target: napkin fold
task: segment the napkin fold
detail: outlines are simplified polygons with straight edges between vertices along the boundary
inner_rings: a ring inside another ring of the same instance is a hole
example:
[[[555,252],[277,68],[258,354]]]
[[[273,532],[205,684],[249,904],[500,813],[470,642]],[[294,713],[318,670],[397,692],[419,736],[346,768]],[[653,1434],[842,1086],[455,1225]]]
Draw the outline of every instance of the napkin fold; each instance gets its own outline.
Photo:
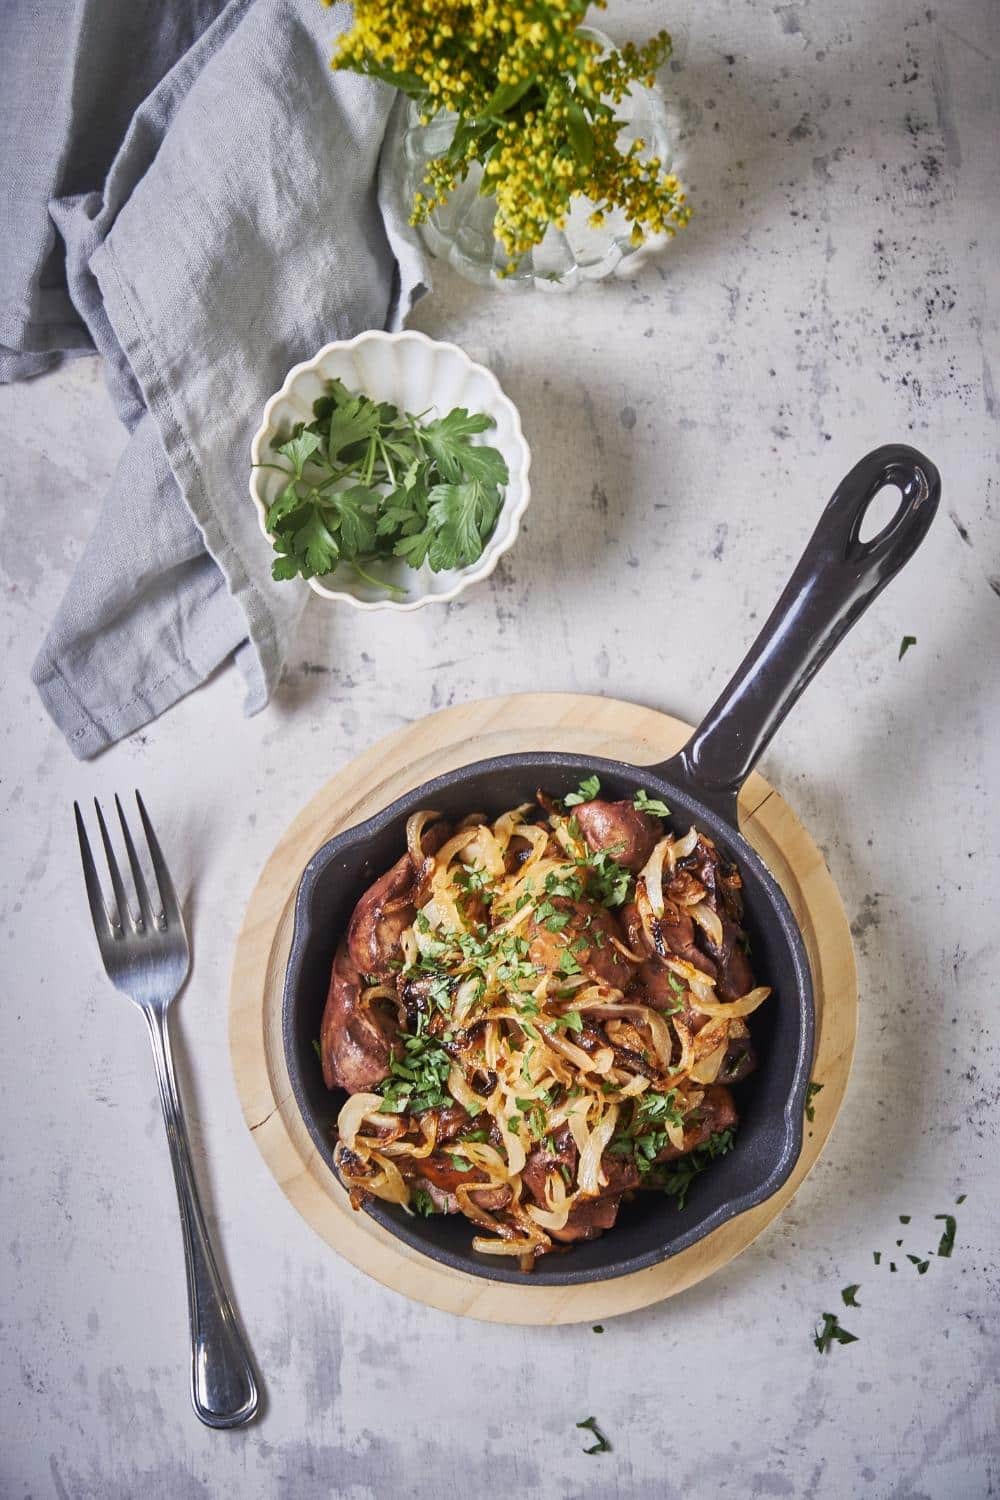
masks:
[[[5,80],[0,90],[0,123],[11,207],[0,230],[0,380],[33,376],[72,356],[98,352],[129,439],[96,524],[31,673],[47,709],[77,756],[87,758],[154,718],[232,657],[246,680],[246,712],[262,709],[277,684],[307,593],[270,580],[270,552],[247,494],[250,443],[265,401],[292,365],[327,343],[372,327],[397,328],[424,287],[423,257],[391,188],[398,174],[378,170],[394,97],[382,84],[328,69],[337,34],[351,22],[348,5],[326,10],[315,0],[131,0],[123,7],[96,0],[7,0]]]

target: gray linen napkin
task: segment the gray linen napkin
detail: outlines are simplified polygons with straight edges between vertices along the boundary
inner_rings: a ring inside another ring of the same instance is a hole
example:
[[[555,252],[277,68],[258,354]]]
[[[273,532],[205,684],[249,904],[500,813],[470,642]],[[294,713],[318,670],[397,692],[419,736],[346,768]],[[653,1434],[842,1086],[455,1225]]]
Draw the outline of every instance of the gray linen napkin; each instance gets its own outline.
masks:
[[[20,379],[94,349],[104,357],[110,390],[131,436],[95,528],[32,672],[45,705],[77,756],[88,757],[160,714],[232,655],[247,680],[246,711],[262,708],[276,684],[307,594],[301,587],[271,583],[270,554],[247,494],[249,444],[264,402],[294,362],[367,327],[397,327],[424,286],[420,249],[378,171],[393,95],[379,84],[328,70],[329,54],[351,15],[345,4],[326,11],[317,0],[138,0],[110,7],[102,0],[0,0],[5,32],[0,124],[8,211],[0,228],[0,379]]]

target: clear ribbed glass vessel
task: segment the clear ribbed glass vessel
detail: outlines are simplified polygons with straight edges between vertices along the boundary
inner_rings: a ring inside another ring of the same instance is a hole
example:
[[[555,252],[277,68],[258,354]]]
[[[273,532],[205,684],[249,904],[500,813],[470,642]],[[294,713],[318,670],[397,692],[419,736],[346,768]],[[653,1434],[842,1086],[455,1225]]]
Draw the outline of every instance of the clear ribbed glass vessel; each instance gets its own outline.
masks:
[[[509,289],[532,287],[549,290],[570,290],[616,273],[626,259],[664,244],[666,236],[650,237],[638,248],[631,243],[631,225],[619,210],[608,214],[599,229],[588,223],[595,206],[586,198],[574,198],[564,229],[550,225],[541,243],[522,257],[515,270],[504,275],[509,256],[494,236],[495,199],[479,194],[483,168],[474,162],[466,177],[418,229],[424,243],[434,256],[447,262],[466,279],[481,285]],[[635,83],[616,110],[623,123],[619,141],[624,150],[637,137],[670,170],[671,151],[666,108],[660,89]],[[420,124],[419,107],[411,101],[403,142],[404,189],[408,203],[423,186],[427,162],[447,149],[455,129],[456,115],[441,113],[425,126]],[[613,45],[600,31],[588,31],[608,49]]]

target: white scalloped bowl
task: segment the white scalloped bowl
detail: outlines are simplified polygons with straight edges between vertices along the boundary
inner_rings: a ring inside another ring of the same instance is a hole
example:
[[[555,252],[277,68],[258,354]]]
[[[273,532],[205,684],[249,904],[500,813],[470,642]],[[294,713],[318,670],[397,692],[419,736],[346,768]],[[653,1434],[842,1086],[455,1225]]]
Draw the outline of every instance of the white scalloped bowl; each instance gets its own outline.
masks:
[[[324,394],[325,382],[338,377],[348,388],[407,411],[444,416],[457,406],[493,417],[495,424],[480,440],[498,448],[506,460],[510,476],[496,527],[477,563],[466,568],[434,573],[426,566],[416,571],[398,559],[377,562],[378,573],[404,592],[405,597],[383,595],[344,564],[322,579],[309,579],[310,588],[325,599],[343,601],[363,610],[411,611],[430,603],[451,601],[469,585],[490,576],[501,556],[512,547],[530,497],[529,476],[530,454],[515,406],[502,390],[494,375],[451,343],[435,341],[416,331],[393,333],[370,330],[349,341],[330,342],[311,359],[292,367],[281,389],[266,403],[262,424],[252,440],[252,464],[273,463],[272,439],[298,422],[311,422],[313,403]],[[270,539],[266,524],[267,511],[288,479],[278,469],[253,467],[249,486],[263,535]]]

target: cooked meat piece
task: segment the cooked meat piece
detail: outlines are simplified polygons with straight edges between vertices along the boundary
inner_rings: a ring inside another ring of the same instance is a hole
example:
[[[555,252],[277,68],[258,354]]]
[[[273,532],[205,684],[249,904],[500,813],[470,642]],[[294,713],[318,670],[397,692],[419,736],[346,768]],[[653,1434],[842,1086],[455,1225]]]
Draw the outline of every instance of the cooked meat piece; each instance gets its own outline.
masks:
[[[747,994],[754,986],[754,977],[744,949],[745,931],[723,917],[723,945],[718,960],[719,970],[716,988],[719,998],[724,1001],[736,1000]]]
[[[607,1152],[602,1156],[601,1169],[606,1181],[604,1192],[613,1195],[619,1195],[638,1186],[641,1179],[632,1156]]]
[[[713,979],[716,974],[716,966],[696,945],[696,935],[693,921],[687,911],[665,897],[663,917],[654,920],[653,942],[651,942],[634,903],[629,903],[623,910],[623,919],[630,948],[634,951],[647,951],[654,957],[671,954],[686,961]]]
[[[581,1201],[574,1205],[563,1228],[549,1231],[552,1238],[563,1243],[592,1240],[605,1231],[614,1227],[621,1202],[621,1194],[613,1195],[603,1195],[599,1198]]]
[[[473,1120],[463,1106],[456,1103],[426,1112],[435,1117],[437,1126],[437,1143],[446,1143],[453,1140],[460,1134],[490,1123],[488,1116],[482,1115]]]
[[[546,1182],[551,1172],[565,1165],[571,1174],[575,1173],[578,1160],[578,1153],[569,1128],[563,1125],[548,1138],[556,1148],[554,1152],[541,1145],[535,1147],[528,1155],[521,1176],[525,1192],[540,1206],[547,1206],[545,1191]]]
[[[684,1132],[684,1145],[682,1150],[669,1144],[656,1156],[656,1161],[669,1161],[687,1154],[706,1141],[714,1134],[730,1129],[736,1125],[738,1117],[729,1088],[723,1085],[715,1084],[707,1087],[699,1109],[700,1119],[686,1124]]]
[[[425,1180],[431,1185],[428,1190],[434,1195],[433,1189],[451,1198],[461,1186],[473,1188],[475,1184],[488,1182],[487,1174],[481,1169],[473,1166],[466,1172],[455,1166],[450,1156],[440,1152],[435,1152],[425,1158],[400,1161],[401,1166],[411,1170],[414,1175]],[[511,1196],[510,1188],[505,1185],[492,1186],[473,1193],[474,1200],[486,1211],[496,1211],[506,1206]]]
[[[664,895],[678,906],[686,907],[696,902],[705,900],[708,894],[706,889],[691,871],[682,868],[677,870],[664,884]]]
[[[691,1029],[698,1031],[708,1018],[688,1008],[685,1004],[685,988],[683,982],[674,977],[674,985],[670,981],[670,972],[662,962],[655,958],[650,958],[641,965],[634,996],[655,1009],[673,1013],[679,1004],[682,1008],[679,1018]]]
[[[339,945],[333,964],[329,991],[321,1025],[320,1049],[324,1080],[328,1088],[341,1087],[351,1093],[372,1090],[388,1076],[398,1028],[396,1020],[376,1005],[361,1004],[362,978],[344,942]]]
[[[428,1181],[426,1190],[434,1205],[440,1213],[452,1215],[462,1211],[457,1196],[446,1192]]]
[[[637,1184],[639,1179],[637,1171],[629,1158],[606,1153],[602,1159],[602,1171],[607,1179],[607,1186],[597,1198],[582,1200],[573,1206],[563,1229],[549,1232],[555,1240],[565,1243],[592,1239],[614,1225],[623,1193]],[[522,1173],[522,1182],[527,1195],[541,1206],[547,1206],[545,1190],[549,1175],[564,1165],[574,1174],[579,1156],[568,1127],[563,1127],[554,1137],[555,1153],[539,1145],[530,1153]]]
[[[607,908],[586,899],[574,900],[564,897],[551,897],[551,903],[558,913],[568,914],[570,920],[557,932],[550,931],[546,925],[532,918],[527,925],[526,933],[529,943],[529,959],[541,970],[558,971],[568,952],[583,972],[597,982],[624,989],[634,976],[635,967],[613,944],[612,937],[622,941],[622,933],[616,918]]]
[[[631,801],[608,801],[596,800],[577,806],[574,810],[574,815],[590,849],[595,852],[607,851],[615,862],[636,874],[647,861],[662,831],[660,819],[636,810]]]
[[[447,1192],[454,1192],[458,1186],[471,1186],[477,1182],[488,1182],[487,1174],[481,1169],[473,1166],[464,1171],[455,1165],[451,1156],[436,1150],[427,1157],[416,1159],[406,1159],[405,1165],[412,1170],[415,1175],[426,1179]]]
[[[742,879],[736,865],[724,859],[715,846],[711,844],[702,836],[698,841],[692,854],[680,862],[678,874],[690,874],[704,887],[708,901],[723,919],[727,918],[737,925],[741,924],[743,912]]]
[[[418,872],[406,853],[395,865],[368,888],[357,903],[348,926],[347,942],[355,965],[362,974],[384,979],[392,977],[395,963],[401,958],[400,938],[403,932],[413,922],[416,912],[411,900]],[[423,847],[426,853],[434,853],[447,838],[448,830],[445,824],[436,824],[423,832]]]
[[[758,1061],[756,1051],[749,1037],[734,1038],[728,1047],[718,1074],[718,1082],[724,1084],[733,1084],[741,1081],[756,1069]]]

